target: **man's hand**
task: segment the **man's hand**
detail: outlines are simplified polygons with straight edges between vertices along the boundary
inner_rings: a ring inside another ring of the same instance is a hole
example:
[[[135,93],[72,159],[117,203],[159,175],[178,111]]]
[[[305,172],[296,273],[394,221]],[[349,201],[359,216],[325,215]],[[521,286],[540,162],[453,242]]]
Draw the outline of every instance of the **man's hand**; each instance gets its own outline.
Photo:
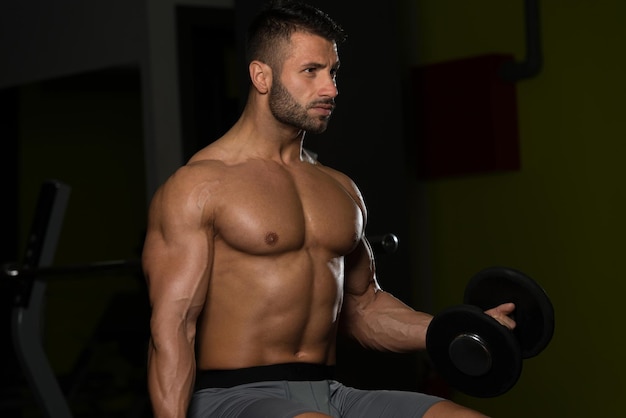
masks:
[[[509,316],[515,309],[515,305],[512,303],[506,303],[485,311],[486,314],[491,316],[504,326],[512,330],[516,327],[516,322]]]

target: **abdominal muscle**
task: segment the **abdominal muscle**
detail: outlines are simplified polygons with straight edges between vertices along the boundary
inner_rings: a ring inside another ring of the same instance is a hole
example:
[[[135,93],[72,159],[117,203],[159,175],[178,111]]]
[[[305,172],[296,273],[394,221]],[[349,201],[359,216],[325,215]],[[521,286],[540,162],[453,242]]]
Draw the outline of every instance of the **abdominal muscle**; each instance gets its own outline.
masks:
[[[197,326],[197,367],[201,369],[231,369],[281,363],[302,362],[321,364],[335,364],[335,343],[343,283],[341,258],[334,258],[314,256],[304,249],[273,257],[256,257],[239,254],[234,260],[228,252],[220,260],[218,248],[209,285],[206,304]],[[325,260],[323,264],[315,265],[312,260]]]

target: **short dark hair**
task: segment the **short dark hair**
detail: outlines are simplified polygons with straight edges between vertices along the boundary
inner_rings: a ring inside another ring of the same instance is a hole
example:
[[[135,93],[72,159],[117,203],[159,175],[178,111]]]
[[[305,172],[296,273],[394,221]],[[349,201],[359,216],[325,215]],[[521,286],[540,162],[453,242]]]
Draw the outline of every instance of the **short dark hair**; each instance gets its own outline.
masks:
[[[249,27],[246,46],[246,59],[248,63],[254,60],[259,60],[270,65],[277,65],[277,43],[284,41],[288,41],[293,33],[299,31],[306,32],[323,37],[338,44],[343,42],[346,38],[344,31],[338,24],[325,13],[313,6],[302,2],[290,0],[274,0],[267,3],[252,22]]]

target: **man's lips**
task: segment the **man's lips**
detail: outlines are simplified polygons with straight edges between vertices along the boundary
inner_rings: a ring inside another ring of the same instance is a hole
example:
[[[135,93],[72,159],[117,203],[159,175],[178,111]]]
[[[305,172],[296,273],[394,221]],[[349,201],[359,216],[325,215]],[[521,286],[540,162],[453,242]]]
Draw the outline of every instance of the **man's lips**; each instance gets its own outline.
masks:
[[[329,116],[333,111],[335,106],[333,104],[329,104],[319,103],[321,104],[316,104],[312,106],[312,110],[313,109],[324,115]]]

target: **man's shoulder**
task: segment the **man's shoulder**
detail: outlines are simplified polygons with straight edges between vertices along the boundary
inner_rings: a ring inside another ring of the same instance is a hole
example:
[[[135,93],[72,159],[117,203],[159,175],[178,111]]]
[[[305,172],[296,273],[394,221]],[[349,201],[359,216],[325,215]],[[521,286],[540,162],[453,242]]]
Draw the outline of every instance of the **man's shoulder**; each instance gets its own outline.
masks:
[[[219,160],[209,159],[195,159],[178,168],[167,182],[179,183],[179,184],[203,182],[220,175],[220,174],[225,168],[225,164]]]
[[[344,187],[352,188],[356,189],[357,187],[355,183],[349,175],[335,168],[321,164],[318,161],[315,165],[322,171],[344,185]]]
[[[214,188],[211,185],[216,183],[218,179],[222,178],[225,165],[222,161],[211,159],[193,159],[176,169],[164,183],[159,188],[156,195],[170,201],[184,201],[190,194],[197,193],[199,189],[203,189]]]

